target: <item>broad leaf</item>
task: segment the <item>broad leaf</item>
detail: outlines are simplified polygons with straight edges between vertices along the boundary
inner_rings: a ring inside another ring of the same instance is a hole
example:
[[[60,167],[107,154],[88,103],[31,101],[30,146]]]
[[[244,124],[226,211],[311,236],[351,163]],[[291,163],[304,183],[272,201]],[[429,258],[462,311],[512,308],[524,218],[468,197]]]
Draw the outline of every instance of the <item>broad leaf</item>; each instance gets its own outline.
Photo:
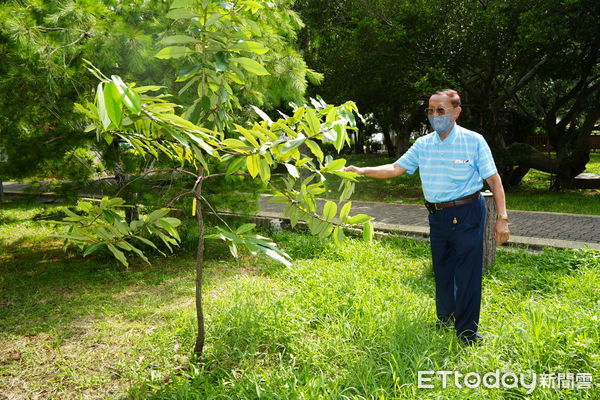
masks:
[[[122,105],[121,98],[119,91],[114,82],[110,81],[105,83],[104,88],[104,101],[107,113],[110,119],[118,129],[120,126],[122,113],[121,109]]]
[[[348,216],[352,206],[352,202],[349,201],[343,206],[340,212],[339,218],[341,222],[345,223],[346,221],[347,216]]]
[[[351,225],[356,224],[361,224],[371,220],[373,218],[365,214],[358,214],[351,217],[346,220],[346,223]]]
[[[174,19],[189,19],[200,16],[198,14],[187,9],[183,8],[177,8],[171,10],[165,15],[167,18]]]
[[[230,46],[230,50],[240,51],[244,51],[251,52],[257,54],[263,54],[268,53],[269,49],[260,43],[252,41],[241,41],[237,42]]]
[[[172,46],[161,49],[154,57],[161,59],[165,59],[180,58],[192,53],[192,50],[187,47],[183,46]]]
[[[270,74],[261,64],[254,60],[246,57],[235,57],[230,60],[237,62],[247,71],[259,76],[270,75]]]
[[[197,43],[200,41],[199,40],[193,37],[186,35],[174,35],[172,36],[167,36],[160,40],[158,44],[167,45],[182,44]]]
[[[327,201],[324,207],[323,212],[323,218],[328,219],[334,218],[337,212],[337,205],[335,202],[331,201]]]

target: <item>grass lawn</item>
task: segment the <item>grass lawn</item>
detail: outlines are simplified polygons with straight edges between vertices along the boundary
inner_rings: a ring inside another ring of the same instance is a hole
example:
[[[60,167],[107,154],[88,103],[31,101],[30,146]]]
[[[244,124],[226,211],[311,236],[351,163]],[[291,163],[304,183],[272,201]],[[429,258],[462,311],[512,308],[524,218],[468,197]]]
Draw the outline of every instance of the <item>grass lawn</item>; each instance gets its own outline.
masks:
[[[536,170],[531,170],[525,177],[520,188],[507,193],[507,208],[515,210],[544,211],[583,214],[600,215],[600,190],[565,190],[562,194],[548,191],[550,179],[550,175]],[[417,171],[414,175],[405,174],[401,177],[389,179],[361,178],[357,184],[353,198],[357,200],[390,202],[401,201],[407,204],[422,204],[423,200],[420,178]],[[366,166],[375,166],[395,162],[396,159],[389,158],[385,155],[349,155],[343,157],[347,159],[347,165]],[[600,153],[591,153],[591,159],[585,172],[600,173]],[[324,196],[336,198],[339,181],[334,176],[328,184],[328,192]]]
[[[596,386],[600,381],[600,323],[600,253],[589,250],[573,251],[546,250],[540,254],[499,251],[496,265],[485,275],[481,324],[486,344],[471,348],[460,345],[452,332],[434,329],[434,284],[427,242],[393,237],[368,244],[350,239],[341,249],[301,233],[271,232],[276,241],[295,258],[289,269],[265,259],[243,255],[240,261],[233,261],[222,244],[212,242],[207,248],[205,291],[207,326],[206,356],[202,365],[188,363],[195,333],[193,251],[190,244],[169,258],[153,257],[151,266],[136,260],[127,271],[102,254],[85,258],[75,252],[63,253],[52,226],[31,219],[54,211],[59,207],[11,202],[0,210],[0,399],[122,399],[598,399],[600,389],[537,388],[527,395],[524,388],[500,389],[457,388],[452,380],[444,390],[440,379],[433,379],[434,389],[417,388],[417,370],[473,372],[558,373],[591,373]]]

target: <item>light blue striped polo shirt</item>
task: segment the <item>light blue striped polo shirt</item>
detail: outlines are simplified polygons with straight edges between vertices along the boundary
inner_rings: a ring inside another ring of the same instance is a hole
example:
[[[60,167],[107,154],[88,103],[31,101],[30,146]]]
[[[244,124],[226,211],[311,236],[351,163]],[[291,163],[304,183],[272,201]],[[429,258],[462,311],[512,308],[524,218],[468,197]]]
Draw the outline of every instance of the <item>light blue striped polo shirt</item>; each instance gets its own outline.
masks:
[[[455,124],[450,134],[442,141],[436,131],[418,139],[403,156],[396,161],[399,166],[407,170],[408,174],[413,174],[418,167],[424,196],[427,201],[435,203],[454,200],[471,194],[482,189],[484,180],[495,174],[497,170],[489,147],[482,135],[464,128]]]

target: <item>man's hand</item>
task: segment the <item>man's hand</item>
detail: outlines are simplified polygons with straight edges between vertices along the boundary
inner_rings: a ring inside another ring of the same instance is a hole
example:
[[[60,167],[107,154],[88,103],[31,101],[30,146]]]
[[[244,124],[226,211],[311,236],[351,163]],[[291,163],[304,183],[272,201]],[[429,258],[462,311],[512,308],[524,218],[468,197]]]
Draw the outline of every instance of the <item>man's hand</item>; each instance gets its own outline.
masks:
[[[353,172],[359,175],[364,175],[364,168],[356,167],[352,165],[344,168],[343,167],[343,171],[348,172]]]
[[[497,246],[501,246],[504,243],[509,239],[509,234],[508,221],[504,219],[497,219],[495,225],[494,232],[496,243]]]

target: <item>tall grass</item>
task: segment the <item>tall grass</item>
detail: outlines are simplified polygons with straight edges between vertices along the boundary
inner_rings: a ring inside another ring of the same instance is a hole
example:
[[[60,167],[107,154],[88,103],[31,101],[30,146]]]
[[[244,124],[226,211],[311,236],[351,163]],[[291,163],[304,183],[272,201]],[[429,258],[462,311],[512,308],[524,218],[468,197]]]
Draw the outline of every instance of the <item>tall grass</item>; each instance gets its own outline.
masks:
[[[484,277],[481,331],[487,340],[482,346],[465,347],[458,342],[452,330],[435,330],[434,285],[428,243],[405,238],[390,238],[369,243],[351,239],[340,248],[301,233],[269,232],[296,260],[289,268],[244,253],[239,261],[231,260],[222,244],[212,242],[207,249],[206,286],[207,345],[202,363],[188,362],[194,340],[193,277],[193,252],[153,260],[152,267],[135,263],[126,271],[106,257],[84,259],[74,252],[64,256],[48,238],[51,229],[40,232],[41,223],[24,219],[53,208],[14,208],[5,214],[0,229],[0,378],[3,395],[17,398],[37,395],[42,398],[231,399],[598,399],[599,388],[577,390],[540,388],[527,395],[524,389],[470,389],[453,386],[443,389],[438,379],[433,389],[417,388],[418,370],[456,370],[462,373],[503,371],[549,373],[592,373],[595,384],[599,382],[600,331],[599,327],[600,253],[589,250],[571,251],[547,250],[539,254],[499,251],[496,265]]]

